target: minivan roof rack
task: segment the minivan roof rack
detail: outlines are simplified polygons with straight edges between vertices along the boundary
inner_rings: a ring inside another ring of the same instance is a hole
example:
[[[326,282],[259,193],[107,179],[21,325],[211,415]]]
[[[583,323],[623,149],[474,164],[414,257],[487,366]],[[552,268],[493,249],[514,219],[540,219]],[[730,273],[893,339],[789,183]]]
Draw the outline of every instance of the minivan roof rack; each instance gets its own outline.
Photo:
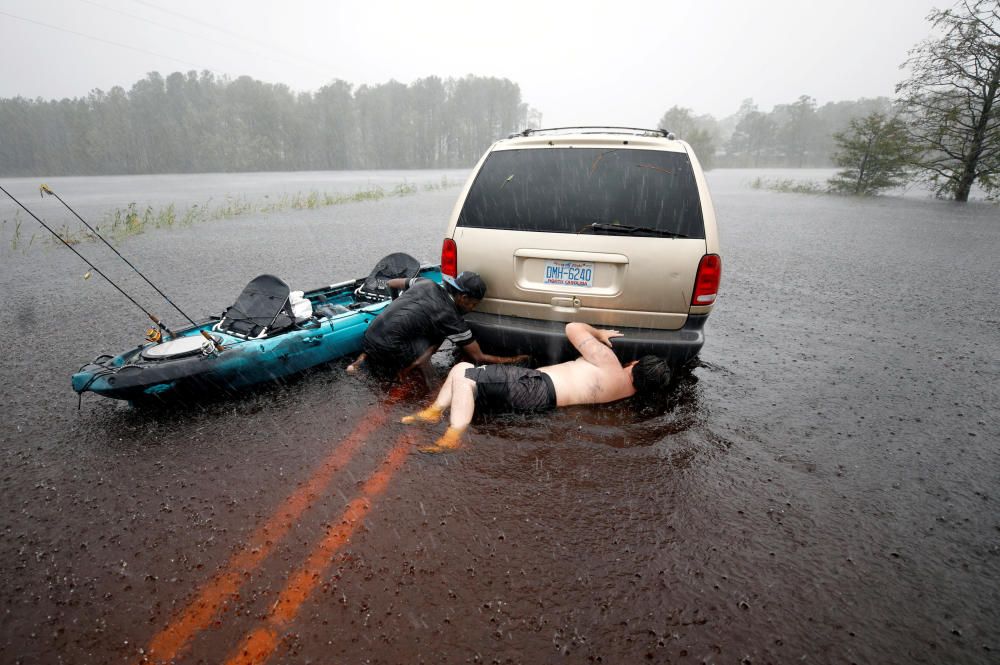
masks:
[[[573,126],[535,129],[531,128],[524,129],[523,131],[510,134],[507,138],[524,137],[545,133],[566,131],[571,130],[576,130],[580,133],[597,133],[628,134],[632,135],[653,134],[660,135],[669,139],[674,139],[675,135],[667,130],[659,128],[655,129],[629,127],[609,126],[595,125],[597,126]]]

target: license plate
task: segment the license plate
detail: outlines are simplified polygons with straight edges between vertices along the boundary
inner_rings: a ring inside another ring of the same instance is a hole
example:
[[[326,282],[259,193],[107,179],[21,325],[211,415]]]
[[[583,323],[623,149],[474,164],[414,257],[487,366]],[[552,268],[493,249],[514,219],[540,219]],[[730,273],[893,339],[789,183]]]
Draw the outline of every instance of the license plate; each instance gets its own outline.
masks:
[[[585,287],[589,288],[593,286],[593,280],[594,264],[590,262],[549,261],[545,262],[545,270],[543,284],[548,285]]]

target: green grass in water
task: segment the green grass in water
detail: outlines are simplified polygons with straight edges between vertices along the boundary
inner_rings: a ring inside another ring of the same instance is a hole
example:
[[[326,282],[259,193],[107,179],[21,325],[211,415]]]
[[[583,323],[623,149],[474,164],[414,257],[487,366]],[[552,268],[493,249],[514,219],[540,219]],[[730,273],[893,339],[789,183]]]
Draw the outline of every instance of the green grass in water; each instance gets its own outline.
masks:
[[[378,186],[348,194],[314,191],[285,194],[275,198],[265,195],[263,201],[252,201],[243,196],[233,197],[227,196],[221,203],[214,205],[211,200],[203,204],[193,204],[181,213],[173,203],[157,209],[151,206],[140,209],[136,203],[110,211],[94,229],[108,240],[117,241],[143,233],[149,229],[166,229],[189,226],[201,222],[234,218],[254,214],[265,214],[291,210],[310,210],[345,204],[380,201],[388,197],[401,197],[418,193],[421,189],[412,184],[402,182],[388,191]],[[55,230],[61,238],[70,245],[98,239],[88,229],[74,230],[65,225]],[[34,240],[34,234],[27,245],[23,242],[20,218],[14,218],[11,248],[26,250]],[[458,185],[443,177],[439,183],[430,183],[423,186],[423,191],[438,191]],[[3,219],[0,236],[5,234],[8,221]],[[50,236],[47,241],[51,245],[62,244]]]
[[[812,181],[801,181],[790,179],[771,179],[758,177],[749,183],[751,188],[786,193],[821,194],[829,193],[827,188],[820,184]]]

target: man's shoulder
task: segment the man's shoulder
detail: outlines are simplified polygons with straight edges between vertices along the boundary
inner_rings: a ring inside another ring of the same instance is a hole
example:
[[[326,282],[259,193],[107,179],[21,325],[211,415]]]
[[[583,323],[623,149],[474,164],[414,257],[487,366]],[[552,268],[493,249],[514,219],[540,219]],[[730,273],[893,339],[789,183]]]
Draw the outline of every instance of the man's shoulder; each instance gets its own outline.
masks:
[[[416,277],[411,279],[407,291],[415,295],[419,295],[435,297],[446,295],[446,293],[441,285],[431,279],[422,277]]]
[[[448,292],[443,285],[426,278],[421,278],[421,284],[414,286],[412,290],[420,289],[416,295],[431,303],[443,314],[453,314],[457,317],[461,315],[453,298]]]

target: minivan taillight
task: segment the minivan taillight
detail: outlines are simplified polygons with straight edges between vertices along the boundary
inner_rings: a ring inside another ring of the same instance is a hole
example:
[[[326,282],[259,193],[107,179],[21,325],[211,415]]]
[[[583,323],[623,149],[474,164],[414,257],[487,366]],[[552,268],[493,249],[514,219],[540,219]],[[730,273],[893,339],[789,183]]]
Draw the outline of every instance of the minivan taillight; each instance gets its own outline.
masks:
[[[712,305],[716,298],[721,277],[721,258],[715,254],[709,254],[702,257],[698,268],[691,305],[696,306]]]
[[[443,242],[441,256],[441,272],[452,277],[457,277],[457,246],[453,239],[447,237]]]

